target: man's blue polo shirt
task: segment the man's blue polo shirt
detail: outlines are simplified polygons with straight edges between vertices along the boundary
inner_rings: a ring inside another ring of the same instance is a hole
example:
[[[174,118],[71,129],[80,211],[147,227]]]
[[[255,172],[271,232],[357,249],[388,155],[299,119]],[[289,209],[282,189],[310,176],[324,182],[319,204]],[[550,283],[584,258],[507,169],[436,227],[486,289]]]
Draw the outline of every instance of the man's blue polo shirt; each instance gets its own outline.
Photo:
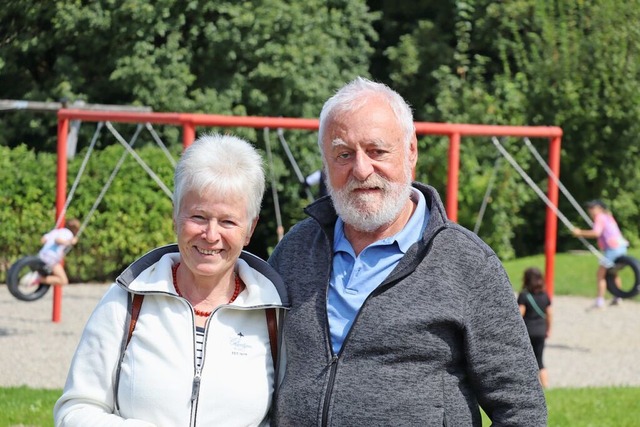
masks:
[[[344,222],[338,217],[334,230],[334,254],[330,284],[328,294],[327,310],[333,351],[337,354],[340,350],[347,334],[352,325],[357,314],[365,300],[375,288],[381,284],[397,265],[410,246],[421,239],[429,219],[430,214],[426,206],[425,198],[419,190],[412,189],[411,199],[417,203],[417,207],[405,227],[395,235],[368,245],[356,258],[354,250],[344,234]]]

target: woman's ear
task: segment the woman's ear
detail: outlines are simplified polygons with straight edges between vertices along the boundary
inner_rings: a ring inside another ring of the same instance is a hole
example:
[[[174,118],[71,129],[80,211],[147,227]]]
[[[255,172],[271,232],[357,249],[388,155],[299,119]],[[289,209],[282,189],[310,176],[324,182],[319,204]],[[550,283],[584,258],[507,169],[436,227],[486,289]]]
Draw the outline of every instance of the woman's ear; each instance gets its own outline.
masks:
[[[248,245],[253,234],[257,225],[257,224],[259,217],[256,217],[252,222],[250,226],[250,228],[246,236],[244,246],[246,246]]]

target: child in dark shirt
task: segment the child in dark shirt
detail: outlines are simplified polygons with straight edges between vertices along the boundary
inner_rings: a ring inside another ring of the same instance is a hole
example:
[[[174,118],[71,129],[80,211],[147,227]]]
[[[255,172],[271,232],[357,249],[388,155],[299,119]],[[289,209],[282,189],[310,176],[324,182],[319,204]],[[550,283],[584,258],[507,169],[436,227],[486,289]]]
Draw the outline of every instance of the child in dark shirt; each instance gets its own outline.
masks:
[[[542,386],[546,388],[548,385],[547,371],[543,363],[543,352],[546,339],[551,335],[552,313],[551,301],[546,291],[544,278],[542,273],[538,268],[532,267],[525,270],[523,278],[523,286],[522,290],[518,296],[518,304],[525,323],[539,368],[539,377]]]

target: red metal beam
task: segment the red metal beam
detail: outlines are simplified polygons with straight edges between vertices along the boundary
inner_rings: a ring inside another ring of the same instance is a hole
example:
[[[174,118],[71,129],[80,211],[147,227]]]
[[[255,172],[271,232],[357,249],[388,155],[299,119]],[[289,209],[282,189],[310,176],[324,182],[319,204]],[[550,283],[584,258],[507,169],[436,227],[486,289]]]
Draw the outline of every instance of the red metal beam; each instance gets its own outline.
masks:
[[[62,109],[58,111],[58,118],[74,119],[86,121],[104,121],[138,123],[144,122],[164,124],[182,125],[186,123],[194,126],[219,127],[289,128],[293,129],[318,130],[319,119],[275,117],[241,116],[231,116],[211,114],[189,113],[149,113],[92,111],[68,109]],[[417,134],[451,135],[456,133],[465,136],[487,136],[544,137],[549,138],[562,136],[562,128],[550,126],[510,126],[442,123],[424,122],[415,122]]]
[[[210,114],[169,112],[165,113],[149,112],[101,111],[72,109],[59,109],[58,114],[58,177],[56,206],[59,216],[65,204],[67,171],[66,158],[66,141],[70,119],[93,122],[108,121],[112,122],[165,124],[183,127],[183,146],[187,148],[195,139],[196,127],[224,127],[279,128],[309,130],[318,130],[319,119],[275,117],[231,116]],[[552,126],[512,126],[419,122],[415,122],[416,135],[439,135],[448,136],[450,140],[448,177],[446,201],[447,214],[453,221],[457,221],[458,195],[459,155],[461,136],[500,136],[550,138],[549,164],[554,173],[559,176],[560,143],[562,135],[562,128]],[[557,219],[554,212],[547,209],[546,224],[546,279],[549,292],[553,296],[554,266],[554,259],[556,247]],[[60,318],[61,291],[55,285],[54,290],[54,321],[58,322]],[[548,197],[557,207],[558,197],[558,187],[549,179]]]
[[[421,134],[450,135],[458,133],[464,136],[490,136],[539,137],[549,138],[562,136],[562,130],[560,127],[548,126],[512,126],[490,125],[468,124],[437,123],[423,122],[415,122],[416,133]]]

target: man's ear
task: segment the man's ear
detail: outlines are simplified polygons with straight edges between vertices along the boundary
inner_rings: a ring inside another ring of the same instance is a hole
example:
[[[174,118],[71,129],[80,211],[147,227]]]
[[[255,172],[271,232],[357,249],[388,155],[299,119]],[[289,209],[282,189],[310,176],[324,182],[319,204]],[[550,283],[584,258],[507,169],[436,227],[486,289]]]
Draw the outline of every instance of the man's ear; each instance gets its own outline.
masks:
[[[415,134],[414,134],[409,145],[409,159],[412,170],[416,170],[415,169],[417,162],[418,155],[417,138]]]

